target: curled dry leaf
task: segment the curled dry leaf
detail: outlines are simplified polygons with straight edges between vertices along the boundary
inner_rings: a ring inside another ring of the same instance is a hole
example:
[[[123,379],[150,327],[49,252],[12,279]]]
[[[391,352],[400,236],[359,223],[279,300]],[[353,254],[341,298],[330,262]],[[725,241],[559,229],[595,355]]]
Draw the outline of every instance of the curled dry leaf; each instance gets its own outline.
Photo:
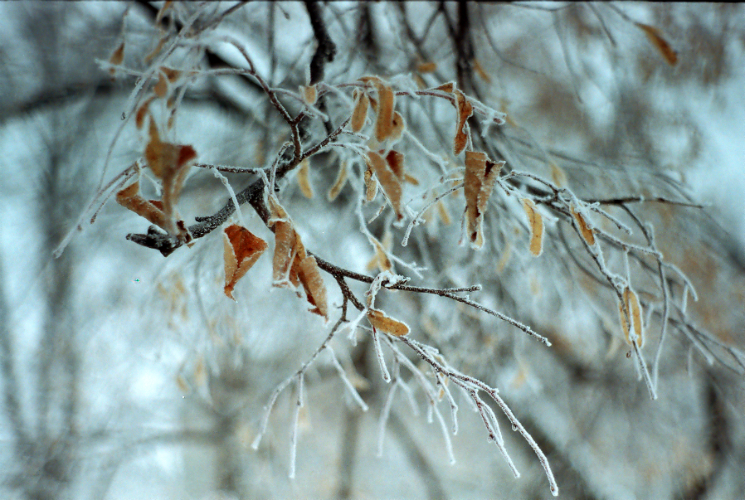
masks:
[[[394,128],[393,119],[394,115],[395,95],[391,87],[377,82],[375,83],[378,93],[378,98],[377,115],[375,125],[375,136],[378,142],[382,142],[392,135]]]
[[[342,161],[335,181],[329,190],[327,194],[327,198],[329,202],[334,201],[338,196],[346,183],[347,177],[347,163],[344,161]]]
[[[353,132],[359,132],[364,126],[370,102],[369,98],[365,92],[359,92],[355,104],[351,119],[351,127]]]
[[[369,309],[367,315],[368,320],[372,326],[376,330],[396,336],[402,336],[407,335],[410,331],[409,327],[404,323],[387,316],[383,311],[375,309]]]
[[[466,201],[466,216],[468,236],[473,248],[481,248],[483,244],[483,218],[494,184],[504,162],[492,162],[484,152],[467,151],[465,158],[466,169],[464,179],[464,189]]]
[[[384,192],[388,198],[399,220],[403,218],[403,214],[401,210],[401,198],[402,192],[401,185],[401,181],[394,171],[388,165],[384,159],[376,152],[370,151],[367,156],[367,162],[369,166],[375,174]]]
[[[456,89],[454,92],[456,96],[456,103],[458,114],[454,143],[454,154],[457,156],[465,149],[468,138],[465,128],[468,119],[473,113],[473,107],[465,96],[461,91]]]
[[[191,145],[179,145],[163,142],[160,139],[157,126],[151,115],[149,134],[150,139],[145,150],[145,158],[154,175],[161,180],[163,189],[162,201],[163,205],[163,211],[166,217],[166,230],[171,233],[175,233],[175,228],[172,221],[174,208],[179,196],[191,162],[198,155]]]
[[[366,188],[366,195],[365,199],[368,203],[373,200],[377,194],[378,183],[373,177],[373,172],[371,164],[368,161],[364,174],[364,180]]]
[[[595,243],[594,231],[588,224],[586,220],[583,215],[576,211],[573,205],[570,207],[570,211],[576,222],[579,227],[581,235],[588,245],[593,246]]]
[[[149,201],[145,199],[140,195],[139,182],[136,182],[131,185],[123,189],[117,193],[116,198],[117,203],[143,217],[153,224],[165,229],[166,223],[166,219],[162,209],[162,203]]]
[[[638,27],[643,30],[650,41],[657,49],[669,65],[674,66],[677,64],[678,58],[677,53],[663,37],[658,29],[652,26],[640,23],[636,23]]]
[[[398,178],[400,180],[405,180],[404,165],[404,156],[402,153],[392,150],[386,155],[386,161],[388,165],[393,172]]]
[[[309,174],[310,168],[309,169],[310,162],[308,158],[305,158],[300,164],[297,174],[297,180],[301,191],[304,196],[309,199],[313,198],[314,194],[309,178]]]
[[[624,304],[619,303],[619,313],[624,334],[627,342],[631,345],[630,331],[632,328],[636,336],[636,342],[640,349],[643,345],[643,327],[641,311],[641,307],[639,303],[637,295],[629,287],[625,287],[623,294]],[[631,327],[629,324],[629,318],[631,322]]]
[[[455,85],[453,82],[449,82],[435,88],[434,90],[437,90],[442,91],[448,93],[453,93],[455,89]]]
[[[267,249],[267,243],[262,239],[254,235],[245,228],[234,224],[224,229],[224,258],[225,280],[224,293],[230,298],[235,300],[232,293],[236,284],[247,272],[251,268],[261,255]]]
[[[369,237],[369,242],[373,245],[375,254],[373,257],[368,263],[366,267],[368,271],[372,271],[376,267],[382,272],[392,270],[392,264],[385,251],[385,246],[373,237]],[[388,247],[391,243],[386,242]]]
[[[301,86],[300,88],[301,94],[306,104],[313,105],[317,102],[317,90],[315,85],[311,85],[309,86]]]
[[[522,201],[523,207],[529,221],[531,237],[530,244],[530,251],[532,255],[538,256],[542,253],[543,239],[543,233],[544,227],[541,214],[537,210],[533,201],[525,197]]]

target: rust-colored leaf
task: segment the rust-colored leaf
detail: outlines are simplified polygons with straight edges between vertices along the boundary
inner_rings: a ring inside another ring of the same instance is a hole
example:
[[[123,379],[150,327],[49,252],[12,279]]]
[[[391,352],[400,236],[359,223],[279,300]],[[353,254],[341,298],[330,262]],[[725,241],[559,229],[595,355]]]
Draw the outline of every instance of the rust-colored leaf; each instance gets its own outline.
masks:
[[[410,331],[409,327],[404,323],[387,316],[383,311],[375,309],[369,309],[367,315],[368,320],[373,327],[377,330],[383,332],[396,336],[402,336],[407,335]]]
[[[493,163],[484,152],[466,151],[465,160],[466,169],[464,179],[464,190],[466,201],[466,217],[468,236],[474,248],[481,248],[483,244],[483,219],[494,184],[504,162]]]
[[[457,157],[465,148],[467,143],[468,136],[465,130],[467,120],[473,113],[473,107],[465,96],[461,91],[456,89],[454,92],[456,97],[456,105],[458,113],[458,116],[454,141],[454,153]]]
[[[180,70],[176,70],[162,65],[159,69],[165,76],[169,83],[173,83],[180,77],[182,73]]]
[[[392,150],[386,155],[386,161],[388,165],[393,172],[398,178],[399,180],[403,180],[405,178],[404,167],[404,156],[402,153]]]
[[[677,53],[663,37],[658,29],[652,26],[640,23],[636,23],[638,27],[643,30],[650,41],[657,49],[669,65],[674,66],[678,63],[678,57]]]
[[[367,154],[368,163],[375,174],[383,190],[390,202],[399,220],[403,218],[403,214],[401,210],[401,197],[402,193],[401,182],[399,178],[380,155],[371,151]]]
[[[329,190],[327,194],[327,198],[329,202],[334,201],[338,196],[346,183],[347,177],[347,165],[345,161],[342,161],[336,179],[334,183]]]
[[[275,249],[273,259],[273,278],[274,286],[287,286],[291,283],[290,276],[290,271],[297,253],[297,234],[291,222],[286,220],[279,220],[274,223],[275,241]]]
[[[354,108],[351,119],[351,127],[353,132],[359,132],[364,126],[370,102],[366,92],[359,92]]]
[[[135,117],[136,128],[141,130],[144,125],[144,122],[149,110],[149,106],[151,102],[155,99],[155,96],[149,96],[140,106],[137,110]],[[157,134],[157,128],[156,131]]]
[[[165,229],[166,227],[166,219],[161,207],[143,198],[140,194],[140,189],[139,182],[136,182],[131,185],[123,189],[117,193],[116,198],[117,203],[143,217],[153,224]]]
[[[573,205],[569,208],[571,213],[578,225],[582,238],[586,241],[588,245],[593,246],[595,243],[594,231],[588,224],[584,217],[580,213],[576,211]]]
[[[309,178],[309,165],[310,163],[308,158],[305,158],[300,164],[297,174],[297,180],[301,191],[304,196],[309,199],[313,198],[314,194]]]
[[[543,233],[544,227],[541,214],[537,210],[533,201],[525,197],[522,201],[523,207],[529,222],[531,235],[530,248],[531,255],[538,256],[542,253],[543,239]]]
[[[326,290],[316,259],[312,256],[307,256],[299,261],[297,272],[299,279],[302,284],[305,291],[307,300],[313,307],[312,312],[328,319],[328,310],[327,305]]]
[[[248,229],[234,224],[224,229],[224,257],[225,279],[224,293],[230,298],[235,300],[232,293],[236,284],[247,272],[251,268],[261,255],[267,249],[267,243],[262,239],[254,235]]]
[[[418,72],[422,74],[431,73],[437,70],[437,63],[433,62],[422,62],[424,63],[419,63],[417,66],[417,72]]]
[[[150,54],[147,55],[144,59],[144,63],[150,63],[160,52],[164,46],[167,41],[167,34],[163,33],[157,45]]]

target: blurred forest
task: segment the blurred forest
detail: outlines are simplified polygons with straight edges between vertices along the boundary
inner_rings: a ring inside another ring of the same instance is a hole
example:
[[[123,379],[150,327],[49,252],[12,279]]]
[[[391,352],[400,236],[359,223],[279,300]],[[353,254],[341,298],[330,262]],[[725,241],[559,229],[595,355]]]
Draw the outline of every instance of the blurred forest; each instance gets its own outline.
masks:
[[[745,112],[745,8],[741,4],[532,2],[505,4],[438,2],[134,2],[0,2],[0,472],[0,497],[17,499],[472,498],[547,498],[553,493],[576,499],[731,499],[745,492]]]

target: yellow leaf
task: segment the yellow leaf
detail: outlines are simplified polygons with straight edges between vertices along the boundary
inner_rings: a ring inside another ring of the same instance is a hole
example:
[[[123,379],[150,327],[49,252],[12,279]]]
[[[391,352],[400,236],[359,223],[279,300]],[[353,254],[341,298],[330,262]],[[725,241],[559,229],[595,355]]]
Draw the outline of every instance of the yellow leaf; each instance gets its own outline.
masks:
[[[312,105],[316,103],[317,97],[317,90],[315,84],[310,86],[301,86],[300,89],[303,99],[307,104]]]
[[[535,205],[532,200],[525,198],[522,201],[524,210],[527,216],[529,222],[531,235],[530,246],[531,255],[538,256],[542,253],[543,239],[543,230],[544,228],[542,218]]]
[[[627,342],[631,345],[630,332],[632,328],[636,336],[637,345],[641,348],[643,345],[643,327],[641,309],[637,296],[629,287],[625,287],[623,294],[624,303],[619,305],[619,310],[622,327]],[[631,322],[631,327],[629,324],[629,319]]]
[[[254,235],[245,228],[234,224],[224,229],[224,256],[225,280],[224,293],[230,298],[235,300],[232,293],[237,281],[241,279],[254,264],[266,249],[267,245],[264,240]]]
[[[594,231],[588,224],[584,217],[580,213],[576,211],[573,205],[570,207],[570,211],[576,222],[579,227],[582,238],[586,241],[589,246],[593,246],[595,243]]]
[[[389,317],[382,311],[375,309],[369,309],[367,315],[368,320],[374,329],[396,336],[402,336],[407,335],[410,331],[409,327],[404,323]]]

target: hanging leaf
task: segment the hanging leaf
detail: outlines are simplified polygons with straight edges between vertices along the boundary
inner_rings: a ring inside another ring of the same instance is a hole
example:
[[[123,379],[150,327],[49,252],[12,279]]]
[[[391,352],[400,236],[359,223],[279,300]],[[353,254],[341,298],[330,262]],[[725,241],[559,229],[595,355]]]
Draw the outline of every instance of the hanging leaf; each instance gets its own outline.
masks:
[[[334,201],[338,196],[346,183],[347,177],[347,166],[346,161],[342,161],[335,181],[329,190],[327,194],[327,198],[329,202]]]
[[[364,92],[359,92],[354,108],[351,119],[351,127],[353,132],[359,132],[364,126],[370,101],[366,93]]]
[[[570,211],[576,222],[579,227],[582,238],[586,241],[589,246],[593,246],[595,243],[594,231],[588,224],[583,215],[576,211],[574,205],[570,206]]]
[[[366,201],[369,202],[373,200],[377,194],[378,182],[373,177],[373,170],[371,165],[369,161],[366,164],[366,168],[364,174],[364,180],[366,188]]]
[[[143,198],[140,194],[140,189],[139,182],[136,182],[131,185],[123,189],[117,193],[116,198],[117,203],[143,217],[153,224],[165,229],[166,223],[166,219],[162,209],[162,204],[159,206],[154,203]]]
[[[388,165],[393,172],[399,180],[404,180],[405,176],[404,169],[404,156],[402,153],[392,150],[386,155],[386,161]]]
[[[457,157],[465,148],[469,137],[465,131],[467,120],[473,113],[473,107],[462,92],[456,89],[454,92],[456,96],[456,104],[458,115],[454,143],[454,153]]]
[[[267,243],[262,239],[254,235],[247,229],[235,224],[224,229],[224,257],[225,279],[224,293],[230,298],[235,300],[232,294],[237,281],[241,279],[254,264],[267,248]]]
[[[392,142],[397,142],[401,138],[406,127],[404,118],[401,114],[394,110],[392,122],[392,129],[390,134],[390,138]]]
[[[369,309],[367,315],[368,320],[374,329],[396,336],[402,336],[407,335],[410,331],[409,327],[404,323],[389,317],[382,311],[375,309]]]
[[[468,237],[474,248],[481,248],[483,244],[483,218],[494,184],[504,162],[493,163],[484,152],[466,151],[465,160],[466,169],[464,179],[464,190],[466,201],[466,217]]]
[[[677,64],[678,58],[677,53],[663,37],[658,29],[652,26],[640,23],[636,23],[638,27],[643,30],[650,41],[657,49],[669,65],[674,66]]]
[[[326,290],[316,259],[312,256],[307,256],[301,260],[298,259],[297,275],[304,288],[308,302],[313,306],[311,312],[328,319],[328,310],[327,305]]]
[[[121,65],[124,59],[124,51],[125,45],[123,40],[121,43],[113,53],[109,60],[109,63],[114,66],[118,66]],[[116,72],[116,68],[109,68],[109,73],[113,76]]]
[[[627,342],[631,344],[630,332],[632,328],[636,336],[636,343],[640,349],[643,345],[643,327],[641,309],[637,295],[629,287],[625,287],[623,294],[624,303],[619,305],[619,312],[623,331]],[[629,326],[629,319],[631,323]]]
[[[366,267],[367,271],[371,271],[377,267],[382,272],[391,270],[393,266],[385,251],[385,246],[373,237],[369,237],[369,242],[373,245],[375,254],[373,258],[368,263]]]
[[[309,199],[313,198],[314,194],[309,179],[309,166],[310,162],[308,158],[305,158],[300,164],[297,174],[297,180],[301,191],[304,196]]]
[[[399,178],[380,155],[370,150],[367,156],[368,164],[376,176],[383,190],[390,202],[399,220],[403,218],[403,214],[401,210],[401,194],[402,196],[401,182]]]
[[[377,115],[375,125],[375,136],[378,142],[381,142],[388,138],[393,133],[393,118],[395,99],[395,95],[391,87],[383,84],[374,82],[378,92],[378,98]]]
[[[522,201],[523,207],[529,221],[531,237],[530,244],[530,251],[532,255],[538,256],[542,253],[543,235],[543,230],[544,228],[542,218],[533,201],[529,199],[525,198]]]
[[[157,97],[162,98],[166,96],[168,89],[167,78],[163,73],[159,72],[158,75],[158,79],[153,89],[154,92]]]

